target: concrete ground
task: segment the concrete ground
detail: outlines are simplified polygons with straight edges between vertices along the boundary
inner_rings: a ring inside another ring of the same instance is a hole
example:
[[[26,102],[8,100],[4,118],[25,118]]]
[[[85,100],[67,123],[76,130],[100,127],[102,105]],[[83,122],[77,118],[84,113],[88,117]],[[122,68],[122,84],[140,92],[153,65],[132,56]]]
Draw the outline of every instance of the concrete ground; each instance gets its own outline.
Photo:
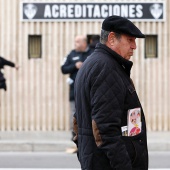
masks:
[[[73,142],[71,140],[71,132],[69,131],[46,132],[16,132],[10,131],[12,132],[0,132],[0,152],[5,151],[17,151],[15,152],[22,151],[26,151],[43,152],[47,152],[66,151],[67,148],[75,146]],[[148,147],[149,151],[170,151],[170,131],[166,132],[148,132]]]

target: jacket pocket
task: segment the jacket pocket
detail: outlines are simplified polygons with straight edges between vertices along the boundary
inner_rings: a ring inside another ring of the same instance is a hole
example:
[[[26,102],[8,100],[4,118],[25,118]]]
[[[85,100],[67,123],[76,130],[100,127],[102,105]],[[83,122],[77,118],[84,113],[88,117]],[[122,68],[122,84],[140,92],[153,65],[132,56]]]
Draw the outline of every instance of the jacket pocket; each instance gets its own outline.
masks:
[[[126,147],[132,162],[132,165],[135,169],[135,167],[139,167],[143,170],[147,169],[146,166],[147,168],[148,156],[147,149],[145,143],[145,135],[143,130],[141,133],[135,136],[130,137],[124,136],[123,135],[123,139],[125,142]],[[128,144],[131,143],[131,145]]]
[[[131,137],[123,136],[122,137],[123,141],[124,140],[126,148],[127,151],[131,160],[132,165],[134,161],[136,156],[135,149],[134,145],[130,138]]]

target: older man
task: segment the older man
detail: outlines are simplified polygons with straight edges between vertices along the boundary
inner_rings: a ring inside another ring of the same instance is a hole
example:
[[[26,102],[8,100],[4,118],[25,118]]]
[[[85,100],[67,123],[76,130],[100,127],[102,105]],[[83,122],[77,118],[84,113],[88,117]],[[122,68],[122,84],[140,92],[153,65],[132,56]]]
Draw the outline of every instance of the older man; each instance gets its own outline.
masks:
[[[78,147],[78,158],[80,162],[82,170],[148,170],[148,155],[146,133],[146,125],[143,110],[130,77],[130,71],[133,64],[130,60],[136,47],[136,38],[143,38],[145,37],[137,27],[129,20],[118,16],[111,16],[103,20],[101,34],[101,43],[97,44],[95,51],[84,63],[77,75],[75,85],[75,92],[76,112],[74,118],[74,132],[76,135],[74,140]],[[136,109],[140,110],[141,122],[140,126],[141,130],[140,134],[131,137],[129,136],[123,136],[123,129],[128,127],[128,123],[127,118],[128,114],[132,109]]]
[[[64,63],[61,67],[62,73],[64,74],[68,74],[70,75],[67,81],[69,83],[70,87],[70,95],[69,93],[70,106],[71,112],[70,127],[72,130],[73,115],[75,111],[74,93],[74,82],[78,71],[82,65],[83,63],[86,59],[93,51],[89,48],[87,44],[87,40],[85,36],[81,35],[79,35],[75,37],[75,49],[70,52],[66,58]],[[74,148],[72,152],[74,152],[75,149]]]
[[[70,101],[74,101],[74,84],[75,78],[77,74],[78,70],[79,70],[83,63],[86,59],[92,52],[90,48],[89,48],[87,44],[87,40],[85,36],[81,35],[79,35],[75,37],[75,49],[70,52],[66,58],[64,63],[61,68],[63,74],[70,74],[70,77],[68,82],[70,85]]]

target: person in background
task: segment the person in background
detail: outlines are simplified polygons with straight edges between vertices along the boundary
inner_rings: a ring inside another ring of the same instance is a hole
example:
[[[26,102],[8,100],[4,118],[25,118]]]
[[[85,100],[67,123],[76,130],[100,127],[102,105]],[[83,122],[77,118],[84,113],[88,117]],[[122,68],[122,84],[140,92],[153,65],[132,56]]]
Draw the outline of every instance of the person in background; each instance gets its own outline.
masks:
[[[100,36],[98,35],[92,35],[92,37],[91,37],[89,46],[94,52],[96,44],[100,42]]]
[[[74,84],[76,76],[78,71],[81,67],[83,63],[89,55],[93,52],[89,47],[87,43],[87,39],[85,36],[81,35],[77,35],[75,38],[75,47],[67,56],[65,60],[63,65],[61,66],[61,70],[63,74],[69,74],[69,78],[67,79],[67,83],[68,83],[70,87],[69,92],[70,110],[71,110],[70,119],[70,128],[72,131],[73,115],[75,111],[74,91]],[[74,151],[76,149],[73,149],[73,153]]]
[[[133,64],[130,59],[133,55],[136,48],[136,38],[145,38],[145,35],[128,19],[118,16],[110,16],[105,19],[102,24],[101,36],[100,43],[97,44],[94,52],[86,60],[76,76],[75,85],[75,103],[76,111],[74,117],[74,124],[73,129],[75,134],[74,141],[77,145],[78,149],[77,155],[81,165],[81,170],[148,170],[148,152],[147,145],[146,124],[143,110],[134,86],[130,77],[131,68]],[[135,108],[140,108],[142,129],[139,135],[131,136],[123,136],[123,129],[128,127],[127,115],[130,110]]]
[[[2,72],[3,67],[4,69],[4,66],[8,66],[13,67],[17,70],[20,68],[13,63],[14,62],[9,61],[2,57],[0,57],[0,89],[4,89],[6,91],[7,90],[6,81],[6,80],[3,73]]]

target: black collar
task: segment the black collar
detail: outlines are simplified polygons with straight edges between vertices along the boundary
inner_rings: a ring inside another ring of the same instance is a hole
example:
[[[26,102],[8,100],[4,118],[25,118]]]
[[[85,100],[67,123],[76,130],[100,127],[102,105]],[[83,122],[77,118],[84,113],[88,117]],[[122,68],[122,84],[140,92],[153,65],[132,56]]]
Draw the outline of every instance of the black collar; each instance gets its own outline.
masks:
[[[134,63],[130,61],[125,59],[114,51],[112,50],[108,47],[107,46],[100,43],[97,44],[95,49],[97,50],[95,51],[102,49],[106,51],[110,55],[119,63],[128,75],[129,76],[130,76],[130,72],[133,64]]]

